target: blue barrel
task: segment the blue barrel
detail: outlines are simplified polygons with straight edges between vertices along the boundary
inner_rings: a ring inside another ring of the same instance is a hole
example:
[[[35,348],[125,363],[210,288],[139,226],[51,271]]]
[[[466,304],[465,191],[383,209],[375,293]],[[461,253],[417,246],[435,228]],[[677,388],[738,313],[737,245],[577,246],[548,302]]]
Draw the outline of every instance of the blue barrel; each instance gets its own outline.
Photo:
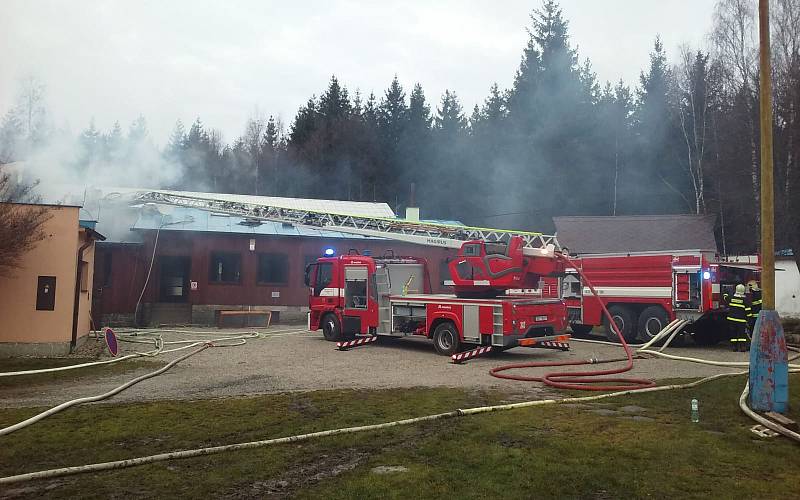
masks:
[[[749,405],[752,410],[762,412],[772,411],[781,413],[785,413],[788,409],[788,358],[785,337],[778,313],[770,310],[761,310],[755,324],[752,340],[750,354],[749,383],[750,388]]]

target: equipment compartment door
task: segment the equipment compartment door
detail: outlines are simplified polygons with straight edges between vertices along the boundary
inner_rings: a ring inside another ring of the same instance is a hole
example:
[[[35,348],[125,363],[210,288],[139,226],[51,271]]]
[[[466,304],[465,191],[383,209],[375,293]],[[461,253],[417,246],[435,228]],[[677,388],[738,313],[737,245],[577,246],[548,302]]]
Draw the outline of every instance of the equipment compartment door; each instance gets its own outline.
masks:
[[[676,309],[691,310],[699,310],[702,303],[702,282],[701,271],[699,267],[675,266],[673,269],[673,301]]]
[[[344,271],[344,311],[343,332],[349,334],[368,333],[371,326],[377,326],[369,318],[377,316],[377,304],[374,300],[370,300],[370,283],[368,270],[367,266],[345,266]]]

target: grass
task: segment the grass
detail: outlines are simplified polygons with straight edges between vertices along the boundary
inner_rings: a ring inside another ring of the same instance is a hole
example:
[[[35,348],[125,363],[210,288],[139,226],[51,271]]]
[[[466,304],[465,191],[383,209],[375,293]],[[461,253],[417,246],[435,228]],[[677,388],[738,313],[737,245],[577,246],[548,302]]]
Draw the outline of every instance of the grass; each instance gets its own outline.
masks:
[[[712,382],[694,389],[627,396],[595,405],[538,407],[446,420],[376,431],[112,471],[9,486],[6,494],[35,497],[213,497],[258,498],[269,495],[309,498],[432,498],[451,497],[484,498],[623,498],[651,496],[658,498],[797,498],[796,475],[799,463],[797,445],[783,439],[761,440],[747,430],[753,423],[741,414],[736,403],[745,378],[737,377]],[[0,472],[1,476],[55,467],[126,458],[165,451],[284,436],[338,427],[367,424],[499,402],[508,396],[500,392],[479,392],[450,389],[407,389],[376,391],[324,391],[236,399],[88,406],[70,410],[0,440]],[[0,427],[13,423],[36,413],[36,409],[0,409]],[[700,400],[701,423],[691,424],[688,403],[694,396]],[[407,471],[384,474],[371,472],[375,466],[404,466]],[[800,399],[800,377],[791,375],[791,401]]]
[[[144,368],[154,370],[165,364],[161,361],[132,359],[110,364],[57,372],[9,377],[0,377],[0,397],[4,389],[45,385],[49,384],[79,381],[83,379],[92,379],[102,376],[121,374]],[[0,360],[0,372],[6,372],[25,371],[58,367],[100,361],[96,358],[79,358],[12,358]]]

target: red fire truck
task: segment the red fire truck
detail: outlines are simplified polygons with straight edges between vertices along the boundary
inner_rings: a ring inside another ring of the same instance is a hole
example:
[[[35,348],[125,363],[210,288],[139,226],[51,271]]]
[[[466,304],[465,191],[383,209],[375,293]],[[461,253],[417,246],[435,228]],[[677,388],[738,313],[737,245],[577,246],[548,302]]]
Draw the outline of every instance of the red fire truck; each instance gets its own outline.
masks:
[[[463,244],[458,257],[449,264],[455,283],[455,295],[431,294],[427,265],[424,259],[412,257],[391,257],[375,258],[355,255],[321,258],[306,268],[306,284],[311,288],[309,330],[322,329],[325,339],[332,341],[355,338],[356,333],[397,337],[416,335],[432,338],[437,353],[450,356],[466,346],[492,346],[503,349],[527,345],[533,347],[545,340],[554,340],[562,335],[567,326],[565,304],[557,298],[516,298],[498,295],[500,279],[509,284],[516,281],[510,277],[511,273],[521,274],[520,269],[509,267],[513,259],[503,253],[486,253],[488,245],[480,241],[468,241]],[[557,273],[563,267],[555,257],[539,258],[536,267],[537,272]],[[519,247],[520,241],[512,236],[507,248]],[[477,281],[474,290],[463,281]],[[492,271],[499,280],[493,281],[486,271]],[[498,250],[496,242],[489,247],[490,252]],[[535,258],[526,259],[530,270]],[[512,270],[503,274],[499,269]],[[524,274],[530,279],[530,272]]]
[[[732,295],[736,285],[757,278],[759,267],[753,264],[745,264],[723,261],[714,251],[677,251],[673,252],[648,252],[624,254],[607,254],[585,255],[573,259],[574,266],[579,267],[597,291],[598,297],[592,295],[579,276],[576,269],[567,268],[561,283],[560,295],[567,304],[570,325],[575,333],[582,334],[590,332],[593,327],[602,325],[610,332],[600,306],[600,300],[607,307],[627,341],[648,340],[675,318],[690,320],[684,332],[692,335],[697,344],[708,345],[716,343],[726,335],[724,293]],[[615,334],[607,334],[609,340],[616,340]]]

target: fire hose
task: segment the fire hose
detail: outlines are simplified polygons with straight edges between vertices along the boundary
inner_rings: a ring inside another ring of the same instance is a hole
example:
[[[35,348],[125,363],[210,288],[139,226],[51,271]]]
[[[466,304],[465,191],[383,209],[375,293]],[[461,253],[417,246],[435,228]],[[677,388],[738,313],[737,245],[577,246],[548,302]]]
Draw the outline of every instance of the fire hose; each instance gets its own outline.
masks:
[[[513,364],[492,368],[489,373],[494,377],[513,380],[541,382],[548,386],[562,389],[600,391],[636,390],[655,387],[655,382],[647,379],[624,377],[611,377],[629,371],[633,368],[633,353],[609,312],[603,303],[594,287],[584,274],[579,266],[575,265],[566,255],[557,254],[558,258],[576,269],[591,292],[598,300],[611,328],[618,337],[625,353],[625,357],[602,360],[591,359],[561,362],[534,362]],[[604,370],[597,370],[565,372],[550,372],[538,377],[501,373],[505,371],[526,368],[534,368],[590,365],[625,362],[625,366]]]
[[[87,397],[80,398],[65,402],[18,423],[4,428],[0,428],[0,436],[6,435],[26,427],[55,414],[76,405],[99,401],[110,397],[142,381],[156,376],[168,370],[181,361],[197,354],[214,345],[211,343],[204,343],[201,347],[174,360],[158,370],[152,372],[136,378],[103,394]],[[194,347],[198,344],[193,344],[188,347]]]
[[[164,341],[159,331],[137,331],[131,335],[119,337],[119,341],[137,343],[153,343],[156,347],[151,351],[137,353],[106,361],[79,364],[53,368],[0,373],[0,376],[13,376],[46,373],[74,369],[91,366],[102,365],[143,356],[156,356],[160,354],[175,352],[199,346],[201,347],[170,362],[163,367],[155,371],[136,378],[103,394],[75,399],[60,404],[21,422],[4,428],[0,428],[0,436],[6,435],[26,427],[68,408],[81,404],[103,400],[115,395],[144,380],[160,375],[182,361],[201,352],[209,347],[230,347],[244,345],[249,338],[256,338],[261,335],[256,332],[242,333],[232,333],[228,336],[219,338]],[[196,336],[211,335],[218,336],[223,334],[216,332],[197,332],[176,330],[175,332]],[[164,350],[164,345],[174,345],[187,344],[182,346]],[[152,338],[139,340],[132,337],[139,337],[141,332],[141,336]]]
[[[261,337],[259,333],[250,331],[244,332],[232,332],[228,334],[217,332],[186,330],[170,330],[120,330],[119,340],[123,342],[155,344],[155,348],[151,351],[137,352],[107,360],[82,363],[58,367],[10,372],[0,372],[0,378],[6,377],[31,375],[58,372],[95,366],[108,365],[131,359],[143,357],[154,357],[159,355],[189,348],[192,346],[187,346],[175,349],[163,349],[164,345],[173,344],[185,344],[203,342],[227,341]],[[177,333],[186,335],[201,336],[224,336],[219,338],[207,339],[198,339],[179,341],[162,341],[160,333],[168,332]],[[149,336],[150,340],[137,340],[132,337]]]
[[[165,461],[211,455],[226,452],[257,448],[295,442],[306,441],[323,437],[372,431],[429,421],[454,418],[492,412],[558,404],[587,402],[641,393],[692,388],[711,381],[726,377],[741,375],[747,372],[738,372],[714,375],[689,383],[626,390],[589,396],[527,401],[523,402],[454,410],[449,412],[362,426],[340,428],[310,433],[209,447],[175,451],[121,460],[45,470],[4,477],[0,477],[0,484],[8,484],[61,477],[85,473],[120,469]]]

